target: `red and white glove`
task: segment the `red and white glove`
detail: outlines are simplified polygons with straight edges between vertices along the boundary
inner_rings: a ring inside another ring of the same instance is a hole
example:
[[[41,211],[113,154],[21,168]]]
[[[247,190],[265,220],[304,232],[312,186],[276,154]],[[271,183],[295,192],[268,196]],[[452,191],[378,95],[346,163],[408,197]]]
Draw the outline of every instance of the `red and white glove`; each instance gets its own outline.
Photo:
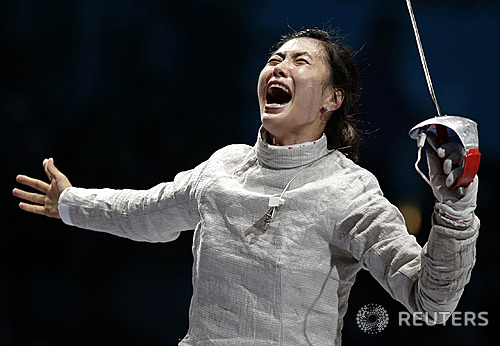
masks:
[[[455,190],[449,188],[461,174],[463,170],[465,151],[463,147],[457,143],[447,143],[439,147],[436,146],[437,141],[433,133],[428,133],[428,141],[434,149],[428,149],[426,153],[430,179],[431,183],[435,186],[436,190],[433,190],[436,201],[435,210],[444,220],[454,226],[463,227],[467,227],[472,223],[477,202],[478,182],[477,174],[470,185],[465,188],[465,197],[458,198]]]

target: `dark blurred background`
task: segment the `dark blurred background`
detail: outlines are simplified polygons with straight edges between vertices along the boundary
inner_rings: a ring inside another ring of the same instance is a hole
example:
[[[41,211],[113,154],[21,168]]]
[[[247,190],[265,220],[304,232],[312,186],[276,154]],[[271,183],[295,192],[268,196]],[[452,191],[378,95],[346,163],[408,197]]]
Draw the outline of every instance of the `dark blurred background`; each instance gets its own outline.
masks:
[[[376,174],[387,197],[402,209],[411,229],[423,246],[428,235],[433,202],[432,192],[413,169],[417,148],[406,132],[415,124],[434,115],[404,1],[345,0],[341,1],[258,0],[250,1],[31,0],[1,0],[0,5],[0,138],[1,142],[0,345],[174,345],[186,334],[191,285],[191,232],[186,232],[174,243],[147,244],[65,226],[62,222],[22,212],[11,193],[17,173],[45,179],[41,160],[50,156],[75,186],[143,189],[172,179],[177,172],[194,167],[219,148],[232,143],[254,144],[259,123],[255,83],[272,44],[291,27],[340,27],[347,44],[360,51],[356,57],[362,72],[364,90],[359,117],[367,134],[363,144],[361,165]],[[500,124],[498,106],[500,71],[500,3],[496,0],[415,0],[413,4],[440,106],[444,113],[465,115],[479,122],[483,158],[480,170],[481,182],[477,214],[482,221],[475,269],[457,310],[463,312],[488,312],[488,326],[398,327],[398,313],[404,310],[365,272],[360,273],[351,295],[343,333],[344,345],[499,345],[495,331],[499,305],[497,242],[499,238],[494,214],[498,209],[500,151],[496,141]],[[365,334],[356,325],[356,314],[364,304],[381,304],[389,312],[389,328],[376,335]]]

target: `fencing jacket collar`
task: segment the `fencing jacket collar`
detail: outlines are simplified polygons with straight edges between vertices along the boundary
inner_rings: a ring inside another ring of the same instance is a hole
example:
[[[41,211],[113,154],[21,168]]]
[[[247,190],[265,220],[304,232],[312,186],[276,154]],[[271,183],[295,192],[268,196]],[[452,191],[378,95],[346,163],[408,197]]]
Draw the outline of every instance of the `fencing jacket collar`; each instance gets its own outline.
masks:
[[[315,141],[296,144],[288,146],[277,146],[269,144],[264,140],[267,136],[267,132],[262,126],[258,132],[258,136],[256,144],[254,148],[257,158],[266,166],[277,169],[295,168],[305,165],[318,158],[328,153],[327,144],[327,139],[325,134]]]

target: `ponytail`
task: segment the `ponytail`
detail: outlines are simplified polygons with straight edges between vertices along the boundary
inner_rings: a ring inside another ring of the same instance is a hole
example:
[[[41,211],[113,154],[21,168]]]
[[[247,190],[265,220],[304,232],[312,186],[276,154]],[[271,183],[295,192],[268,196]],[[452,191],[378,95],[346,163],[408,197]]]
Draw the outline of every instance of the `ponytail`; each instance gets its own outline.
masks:
[[[328,149],[332,150],[335,149],[341,152],[354,162],[359,162],[359,146],[361,142],[361,138],[357,129],[357,120],[351,115],[349,115],[342,117],[341,113],[337,114],[334,112],[331,116],[324,130],[327,137],[327,143]]]

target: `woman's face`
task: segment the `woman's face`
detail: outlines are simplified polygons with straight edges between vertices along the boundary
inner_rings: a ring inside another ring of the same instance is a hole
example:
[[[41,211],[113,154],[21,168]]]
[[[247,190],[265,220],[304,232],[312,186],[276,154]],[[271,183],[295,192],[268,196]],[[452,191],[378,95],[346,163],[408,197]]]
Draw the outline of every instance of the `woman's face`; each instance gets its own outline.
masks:
[[[262,125],[272,135],[278,145],[287,145],[315,140],[321,136],[328,116],[332,113],[326,111],[327,107],[333,110],[337,109],[342,101],[337,105],[334,88],[330,86],[325,87],[326,81],[329,76],[329,69],[326,63],[325,50],[321,42],[310,38],[296,38],[287,42],[274,53],[260,73],[258,83],[258,94]]]

